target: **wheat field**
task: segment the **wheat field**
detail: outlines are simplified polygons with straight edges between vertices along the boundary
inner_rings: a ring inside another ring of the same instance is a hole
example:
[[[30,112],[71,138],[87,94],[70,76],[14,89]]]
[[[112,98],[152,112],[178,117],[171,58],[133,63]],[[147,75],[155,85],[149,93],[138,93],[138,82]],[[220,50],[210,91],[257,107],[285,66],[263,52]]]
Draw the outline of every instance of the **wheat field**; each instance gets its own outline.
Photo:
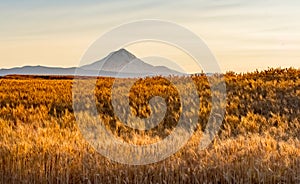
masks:
[[[175,154],[164,160],[153,164],[132,166],[112,161],[98,153],[83,137],[74,116],[72,92],[73,78],[60,76],[8,76],[0,78],[0,183],[7,183],[300,183],[300,69],[270,69],[265,71],[240,74],[229,72],[225,74],[227,95],[225,116],[218,134],[207,148],[201,151],[197,148],[207,122],[211,108],[211,90],[206,76],[202,74],[192,76],[200,97],[199,118],[195,132],[186,145]],[[176,88],[167,80],[161,77],[146,78],[138,80],[130,91],[130,103],[133,113],[140,117],[147,117],[150,113],[148,99],[154,95],[159,95],[165,98],[168,105],[164,119],[158,126],[150,130],[136,130],[126,126],[115,116],[111,102],[111,89],[115,79],[102,77],[97,79],[95,90],[97,108],[99,117],[104,120],[106,128],[116,137],[132,144],[143,145],[160,141],[170,134],[174,128],[181,112],[180,101]],[[75,98],[75,103],[85,106],[80,100]],[[129,79],[122,79],[121,83],[127,83]],[[184,80],[184,77],[178,77],[178,80]]]

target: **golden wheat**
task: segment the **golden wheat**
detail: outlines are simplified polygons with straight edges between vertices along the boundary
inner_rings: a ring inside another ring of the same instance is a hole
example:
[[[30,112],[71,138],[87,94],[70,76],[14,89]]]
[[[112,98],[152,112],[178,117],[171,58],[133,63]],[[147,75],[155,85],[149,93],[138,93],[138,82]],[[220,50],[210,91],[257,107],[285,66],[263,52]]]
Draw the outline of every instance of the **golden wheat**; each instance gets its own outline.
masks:
[[[226,113],[221,130],[210,146],[204,150],[197,149],[211,109],[211,92],[207,78],[203,75],[194,75],[192,78],[198,89],[200,100],[198,127],[186,146],[169,158],[163,161],[149,165],[137,166],[124,165],[111,161],[97,153],[84,139],[79,130],[73,112],[72,84],[73,80],[69,77],[8,76],[0,79],[0,183],[7,183],[300,183],[300,144],[299,140],[300,132],[300,70],[292,69],[270,69],[265,71],[242,74],[236,74],[229,72],[225,75],[227,90],[227,98]],[[131,109],[134,114],[141,117],[146,117],[150,115],[148,100],[153,96],[159,95],[165,98],[168,106],[166,115],[162,122],[155,128],[149,131],[135,130],[125,125],[115,116],[111,102],[111,90],[114,80],[110,78],[98,78],[95,90],[99,115],[105,122],[106,128],[121,140],[139,145],[152,143],[164,139],[175,127],[181,112],[180,101],[177,90],[166,79],[159,77],[138,80],[132,88],[130,94]],[[121,79],[120,83],[126,83],[128,79]],[[118,85],[118,90],[122,90],[122,85]],[[185,80],[183,77],[177,80]]]

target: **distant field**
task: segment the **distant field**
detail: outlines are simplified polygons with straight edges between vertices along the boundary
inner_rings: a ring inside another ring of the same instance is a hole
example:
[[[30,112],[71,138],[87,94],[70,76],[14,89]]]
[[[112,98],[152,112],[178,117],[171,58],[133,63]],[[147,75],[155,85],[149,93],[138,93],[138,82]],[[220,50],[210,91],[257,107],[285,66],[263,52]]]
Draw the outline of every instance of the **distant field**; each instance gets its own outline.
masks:
[[[74,77],[66,76],[9,76],[0,78],[0,183],[134,183],[300,183],[300,70],[292,69],[271,69],[266,71],[241,74],[228,73],[225,75],[227,92],[226,114],[220,132],[209,147],[205,150],[199,151],[198,146],[211,109],[211,91],[206,77],[200,74],[192,76],[198,90],[201,104],[199,108],[199,121],[195,133],[186,146],[174,155],[163,161],[149,165],[139,166],[124,165],[111,161],[97,153],[83,138],[78,128],[73,111],[72,85]],[[150,115],[148,100],[155,95],[159,95],[165,98],[168,105],[166,116],[158,126],[148,131],[135,130],[122,124],[115,116],[111,103],[111,90],[114,80],[110,78],[98,78],[95,90],[99,115],[105,122],[106,127],[117,137],[127,142],[139,145],[147,144],[159,141],[169,135],[176,125],[181,111],[180,99],[176,88],[165,79],[160,77],[139,79],[132,88],[130,95],[130,103],[134,114],[140,117],[146,117]],[[124,84],[132,79],[121,79]],[[75,99],[75,103],[80,103],[80,99]],[[183,76],[177,80],[186,80]]]

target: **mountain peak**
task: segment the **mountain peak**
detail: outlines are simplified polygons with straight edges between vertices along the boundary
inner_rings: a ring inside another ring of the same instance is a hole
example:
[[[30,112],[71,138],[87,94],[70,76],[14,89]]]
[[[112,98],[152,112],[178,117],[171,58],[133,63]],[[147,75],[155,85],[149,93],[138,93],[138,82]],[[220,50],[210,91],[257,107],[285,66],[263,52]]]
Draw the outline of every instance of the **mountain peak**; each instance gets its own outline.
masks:
[[[125,50],[127,49],[122,48],[114,52],[122,52],[129,53],[129,51]],[[131,54],[131,53],[130,52],[130,54]]]
[[[130,61],[137,58],[136,57],[136,56],[131,53],[125,49],[123,48],[120,49],[112,53],[109,57],[112,58],[120,58],[124,59],[128,61]]]

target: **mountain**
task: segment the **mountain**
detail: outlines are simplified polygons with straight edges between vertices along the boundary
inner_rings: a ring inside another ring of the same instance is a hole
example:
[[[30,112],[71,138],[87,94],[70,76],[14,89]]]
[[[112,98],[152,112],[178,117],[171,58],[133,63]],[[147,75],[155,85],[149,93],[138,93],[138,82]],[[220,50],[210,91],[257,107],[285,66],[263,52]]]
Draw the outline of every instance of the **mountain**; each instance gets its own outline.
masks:
[[[11,75],[11,74],[30,75],[62,75],[60,74],[67,75],[74,75],[76,69],[75,67],[69,68],[60,68],[54,67],[36,66],[26,66],[22,67],[17,67],[9,69],[0,69],[0,76]]]
[[[69,75],[92,76],[99,76],[122,77],[137,77],[153,75],[160,75],[164,76],[169,75],[184,75],[181,73],[170,69],[164,66],[154,66],[146,63],[129,52],[123,48],[119,50],[111,53],[104,58],[91,64],[86,65],[76,68],[77,67],[65,68],[52,67],[38,66],[27,66],[8,69],[0,69],[0,76],[15,74],[26,75]]]

